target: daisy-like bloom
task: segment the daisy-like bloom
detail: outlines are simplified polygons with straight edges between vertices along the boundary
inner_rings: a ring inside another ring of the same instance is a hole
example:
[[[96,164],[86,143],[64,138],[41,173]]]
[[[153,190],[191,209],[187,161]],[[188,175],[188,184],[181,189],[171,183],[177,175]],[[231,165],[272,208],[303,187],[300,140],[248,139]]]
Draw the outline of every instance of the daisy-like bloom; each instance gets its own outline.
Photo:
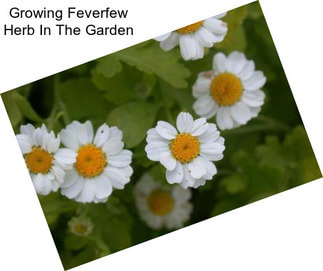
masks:
[[[93,230],[93,225],[90,219],[86,217],[72,217],[72,218],[68,223],[68,227],[70,232],[76,235],[81,236],[86,236],[90,234]]]
[[[227,24],[220,19],[226,15],[226,13],[221,14],[202,21],[200,21],[195,23],[178,29],[169,33],[163,35],[156,38],[156,40],[160,42],[160,46],[163,50],[168,51],[179,45],[182,57],[186,60],[194,60],[198,59],[203,58],[204,54],[204,48],[210,48],[216,43],[223,41],[228,29]]]
[[[57,191],[61,184],[63,183],[64,179],[66,165],[56,157],[59,149],[60,141],[59,137],[55,137],[54,131],[49,132],[44,124],[39,128],[36,129],[31,123],[20,127],[20,134],[16,135],[20,148],[24,156],[25,161],[35,188],[36,192],[41,195],[46,195],[53,191]]]
[[[224,138],[220,134],[215,124],[207,123],[205,118],[200,118],[194,121],[190,114],[182,112],[178,115],[176,123],[177,129],[167,122],[163,121],[158,121],[157,126],[151,129],[147,132],[147,144],[145,148],[148,158],[153,161],[159,161],[166,169],[166,179],[170,184],[179,183],[184,188],[191,187],[196,188],[206,183],[206,180],[211,180],[217,172],[215,165],[210,161],[217,161],[223,159],[223,152],[225,148],[224,143]]]
[[[82,123],[74,121],[60,132],[61,141],[67,148],[60,150],[57,154],[61,160],[70,165],[70,169],[66,173],[65,180],[61,187],[61,193],[70,199],[74,199],[79,202],[105,202],[112,192],[112,188],[123,189],[125,184],[129,182],[133,171],[130,165],[132,157],[132,152],[128,150],[123,150],[122,132],[116,127],[110,127],[105,124],[100,126],[94,135],[92,123],[89,121]]]
[[[264,102],[265,94],[261,89],[267,80],[262,71],[255,71],[255,63],[251,60],[247,60],[244,54],[234,51],[227,57],[222,53],[218,53],[214,56],[213,63],[213,70],[200,73],[197,80],[193,86],[193,96],[197,99],[193,106],[195,113],[208,119],[216,115],[216,122],[221,130],[235,128],[245,124],[251,119],[257,116]]]
[[[182,227],[184,223],[188,220],[192,211],[192,204],[188,202],[191,197],[191,191],[188,189],[184,189],[178,185],[171,186],[162,185],[158,182],[154,181],[149,174],[145,174],[136,185],[134,192],[136,203],[138,209],[141,217],[151,228],[156,229],[166,228],[170,230]]]

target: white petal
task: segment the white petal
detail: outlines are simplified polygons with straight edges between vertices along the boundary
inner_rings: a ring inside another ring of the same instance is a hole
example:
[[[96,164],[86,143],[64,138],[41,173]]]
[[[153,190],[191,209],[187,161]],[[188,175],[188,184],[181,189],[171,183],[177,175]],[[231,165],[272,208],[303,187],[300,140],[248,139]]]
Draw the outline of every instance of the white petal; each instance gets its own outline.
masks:
[[[241,72],[246,64],[246,59],[245,54],[234,51],[228,56],[227,61],[227,70],[232,73],[235,74],[237,74]]]
[[[183,179],[184,176],[183,167],[181,163],[177,161],[175,169],[171,171],[167,170],[166,171],[166,178],[168,182],[168,183],[172,184],[176,183],[180,183]]]
[[[246,81],[243,81],[243,85],[246,90],[250,90],[250,91],[254,90],[258,90],[258,89],[262,88],[266,81],[266,77],[264,75],[262,71],[255,71],[251,77]]]
[[[64,189],[65,189],[71,186],[80,178],[77,172],[75,172],[77,171],[73,169],[71,170],[66,171],[64,178],[64,183],[61,184],[61,188]]]
[[[190,189],[184,189],[180,186],[179,185],[175,185],[172,191],[172,196],[175,200],[177,205],[188,201],[191,197],[191,193]]]
[[[155,40],[160,41],[162,41],[166,39],[170,36],[172,32],[167,32],[169,33],[166,33],[157,37],[155,37]]]
[[[185,133],[189,132],[192,128],[193,124],[193,118],[190,113],[182,112],[179,114],[178,114],[176,122],[177,128],[181,133]]]
[[[226,56],[222,53],[218,53],[214,56],[213,61],[213,69],[221,73],[225,72],[227,68],[227,61]]]
[[[89,121],[87,121],[83,124],[79,125],[78,129],[77,138],[80,144],[83,145],[89,144],[92,143],[93,139],[93,127],[91,122]]]
[[[31,124],[25,124],[27,125],[22,125],[20,128],[21,135],[22,134],[24,134],[30,137],[31,139],[35,130],[35,127]]]
[[[123,135],[122,131],[118,128],[114,126],[112,126],[111,128],[110,126],[109,132],[110,136],[109,134],[109,139],[115,138],[121,140],[122,140]]]
[[[146,145],[145,150],[149,159],[153,161],[159,161],[160,159],[160,155],[161,153],[169,151],[169,147],[168,144],[162,143],[158,141],[156,142],[152,142]]]
[[[177,134],[177,132],[175,128],[170,124],[168,122],[162,121],[158,121],[156,128],[155,128],[158,134],[164,138],[167,139],[174,139]]]
[[[237,123],[242,124],[246,124],[251,118],[251,114],[248,106],[242,102],[238,102],[233,106],[232,105],[231,110],[232,116]]]
[[[248,80],[252,75],[253,74],[255,69],[255,65],[254,61],[251,60],[247,61],[247,62],[242,70],[239,74],[240,75],[238,75],[241,80],[244,81]]]
[[[202,143],[200,149],[201,154],[221,154],[224,150],[225,149],[224,145],[218,142],[208,142],[206,143]]]
[[[79,148],[79,144],[76,138],[73,133],[72,133],[66,129],[64,129],[59,133],[59,137],[60,137],[62,142],[66,147],[75,151],[77,151]]]
[[[115,138],[108,139],[104,145],[103,144],[102,150],[108,155],[114,155],[120,153],[124,146],[124,143],[119,139],[115,137]]]
[[[188,169],[190,173],[190,175],[194,178],[200,178],[204,175],[206,174],[206,167],[204,161],[204,159],[200,157],[198,157],[193,160],[193,161],[188,164]]]
[[[118,189],[123,189],[125,184],[126,184],[130,181],[129,177],[126,177],[122,170],[118,169],[120,168],[115,168],[111,166],[109,166],[104,170],[104,174],[111,182],[112,186]]]
[[[132,152],[128,150],[124,150],[117,155],[113,155],[109,156],[107,160],[108,164],[109,164],[115,167],[123,167],[128,166],[131,162],[132,156]]]
[[[92,180],[86,179],[84,185],[83,189],[79,195],[74,199],[77,201],[86,203],[89,202],[93,202],[96,194],[97,187],[97,183],[91,179]]]
[[[218,125],[218,127],[222,130],[227,129],[231,129],[234,127],[234,123],[232,119],[231,114],[230,107],[220,107],[217,113],[216,117],[216,121]]]
[[[204,21],[203,26],[213,33],[219,35],[220,35],[224,37],[227,32],[228,28],[226,23],[222,21],[215,18],[209,18]]]
[[[78,197],[82,190],[84,186],[85,181],[83,177],[79,176],[78,177],[72,185],[66,188],[61,187],[61,194],[71,199]]]
[[[209,123],[206,123],[206,119],[204,118],[200,118],[195,120],[192,128],[190,132],[193,136],[199,136],[203,134],[208,128]]]
[[[99,199],[104,199],[110,196],[112,192],[112,185],[110,181],[103,175],[98,176],[100,177],[96,177],[96,197]]]
[[[105,144],[108,138],[110,133],[109,128],[109,126],[105,124],[103,124],[97,129],[94,140],[93,142],[96,146],[101,147]]]
[[[63,183],[64,182],[65,172],[62,168],[54,164],[51,169],[52,175],[53,173],[56,179],[59,183]]]
[[[43,185],[42,189],[40,193],[42,195],[47,195],[51,192],[52,188],[52,183],[49,177],[48,176],[44,176],[43,181]]]
[[[167,151],[160,154],[160,162],[166,169],[171,171],[175,169],[176,165],[176,160],[175,160],[170,152],[171,151]]]
[[[61,148],[55,153],[54,157],[57,162],[65,166],[66,167],[70,166],[75,163],[77,154],[75,151],[65,148]]]
[[[179,41],[179,34],[175,32],[172,32],[168,37],[160,42],[160,46],[163,50],[168,51],[172,49],[177,45],[178,45]]]
[[[152,128],[147,131],[147,137],[146,139],[147,143],[151,143],[157,141],[162,141],[166,143],[170,141],[162,137],[157,133],[155,128]]]
[[[219,137],[220,133],[218,130],[216,125],[212,123],[209,123],[209,124],[206,131],[201,136],[200,134],[199,138],[198,138],[201,143],[212,141],[214,141]]]
[[[42,146],[43,138],[43,137],[46,132],[44,132],[41,128],[37,128],[33,134],[33,138],[32,138],[35,144],[35,145],[40,146]]]
[[[219,107],[212,98],[209,94],[205,94],[197,99],[194,103],[193,106],[193,108],[197,115],[207,118],[209,118],[215,115]]]
[[[24,154],[28,153],[32,151],[32,139],[28,136],[24,134],[19,134],[17,135],[16,136],[17,140],[21,150],[23,154]]]
[[[193,95],[196,99],[197,98],[205,94],[209,94],[210,92],[211,79],[210,78],[202,77],[203,76],[199,77],[193,86]]]
[[[207,172],[203,177],[208,180],[210,180],[214,177],[213,176],[217,174],[217,169],[215,165],[211,162],[207,160],[205,160],[205,163]]]
[[[265,95],[263,91],[259,90],[254,90],[256,91],[245,91],[242,96],[241,99],[241,101],[245,103],[247,105],[253,107],[258,107],[263,105],[264,103]]]
[[[38,194],[42,192],[43,187],[44,183],[44,177],[43,175],[39,173],[40,174],[33,175],[33,178],[32,178],[35,189]]]
[[[202,26],[203,27],[200,27],[198,31],[195,32],[195,35],[198,40],[202,46],[209,48],[213,46],[213,45],[216,41],[216,38],[209,30]]]
[[[195,59],[200,56],[200,45],[196,39],[194,39],[194,36],[190,34],[183,34],[185,35],[180,35],[179,40],[179,42],[181,54],[185,61],[186,60],[190,60]]]
[[[47,145],[46,147],[47,151],[51,153],[55,153],[58,149],[60,144],[60,139],[59,137],[57,138],[50,138],[48,142],[47,141]]]

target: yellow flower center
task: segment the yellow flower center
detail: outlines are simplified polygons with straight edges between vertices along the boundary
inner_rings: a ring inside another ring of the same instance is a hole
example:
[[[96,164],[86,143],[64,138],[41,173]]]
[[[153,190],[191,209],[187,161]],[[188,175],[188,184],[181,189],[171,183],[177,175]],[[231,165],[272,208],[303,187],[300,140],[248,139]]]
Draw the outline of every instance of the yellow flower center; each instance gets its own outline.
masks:
[[[74,232],[80,235],[83,235],[87,233],[88,231],[88,226],[80,223],[76,223],[74,226]]]
[[[25,155],[25,161],[29,170],[33,173],[36,173],[34,174],[40,173],[45,174],[49,172],[52,166],[53,159],[54,159],[52,155],[47,151],[39,147],[34,147],[31,152],[30,152]]]
[[[182,133],[177,135],[175,139],[171,141],[170,145],[170,149],[172,154],[174,158],[182,163],[187,163],[191,161],[198,156],[200,149],[200,144],[199,140],[195,137],[189,134],[185,133]]]
[[[202,25],[204,21],[201,21],[194,23],[184,27],[177,29],[176,31],[181,34],[190,34],[196,32]]]
[[[90,178],[94,177],[102,173],[107,163],[107,161],[104,153],[101,149],[97,147],[92,144],[88,144],[83,146],[78,150],[76,160],[75,167],[79,174],[85,177]]]
[[[226,72],[221,74],[220,74],[213,79],[211,83],[210,89],[210,93],[215,101],[220,105],[227,106],[231,105],[237,102],[240,98],[242,94],[242,90],[243,90],[242,84],[239,78],[231,73]]]
[[[162,190],[163,189],[159,189],[152,191],[148,198],[148,205],[150,209],[154,214],[162,216],[167,214],[171,212],[174,206],[174,200],[168,191]]]

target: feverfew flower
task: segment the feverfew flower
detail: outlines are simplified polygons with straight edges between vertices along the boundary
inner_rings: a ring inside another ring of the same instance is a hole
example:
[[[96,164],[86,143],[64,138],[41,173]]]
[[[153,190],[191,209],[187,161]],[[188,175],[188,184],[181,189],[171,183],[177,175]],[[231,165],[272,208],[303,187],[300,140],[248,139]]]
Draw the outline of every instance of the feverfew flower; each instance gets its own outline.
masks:
[[[86,217],[72,217],[72,218],[68,223],[68,227],[70,232],[76,235],[81,236],[88,236],[93,230],[93,225],[90,219]]]
[[[179,44],[180,49],[182,57],[186,60],[194,60],[198,59],[203,58],[204,54],[204,47],[208,48],[212,47],[215,43],[220,42],[224,39],[228,29],[226,23],[220,20],[220,19],[226,15],[226,13],[224,13],[205,20],[197,22],[193,24],[178,29],[169,33],[163,35],[156,38],[157,41],[160,41],[160,46],[163,50],[168,51],[172,49]]]
[[[178,116],[176,123],[177,129],[167,122],[163,121],[158,121],[157,126],[151,129],[147,132],[147,145],[145,148],[148,158],[153,161],[159,161],[166,169],[166,179],[170,184],[179,183],[184,188],[191,187],[196,188],[205,184],[206,180],[211,180],[217,172],[215,165],[210,161],[217,161],[223,158],[223,152],[225,148],[224,143],[224,138],[220,134],[215,124],[207,123],[205,118],[200,118],[194,121],[190,114],[181,112]]]
[[[264,102],[265,96],[264,92],[260,89],[264,86],[266,79],[262,71],[255,71],[255,66],[254,61],[246,59],[244,53],[233,52],[227,57],[222,53],[218,53],[214,56],[213,63],[213,70],[200,73],[197,80],[193,86],[193,96],[197,99],[193,106],[195,113],[208,119],[216,115],[216,122],[221,130],[232,129],[245,124],[251,119],[257,116]]]
[[[188,189],[183,189],[180,185],[168,186],[162,185],[154,180],[147,174],[145,174],[136,185],[134,191],[137,208],[142,219],[153,229],[160,229],[164,227],[168,229],[176,229],[182,227],[185,222],[189,219],[192,209],[192,204],[188,202],[191,196],[191,191]]]
[[[19,144],[34,185],[36,192],[41,195],[46,195],[53,191],[57,191],[59,187],[63,182],[65,173],[64,170],[66,166],[56,155],[59,149],[60,141],[59,137],[55,137],[53,130],[49,133],[46,126],[44,124],[39,128],[36,129],[31,123],[20,127],[20,134],[15,135]]]
[[[125,184],[129,182],[133,171],[130,165],[132,157],[132,152],[128,150],[123,150],[124,144],[122,141],[122,132],[116,127],[110,127],[104,124],[99,127],[95,135],[94,135],[92,123],[89,121],[82,123],[75,120],[59,133],[63,144],[68,148],[62,149],[58,152],[59,158],[70,165],[70,170],[66,171],[65,181],[61,187],[61,193],[70,199],[74,199],[79,202],[105,202],[112,192],[112,188],[123,189]]]

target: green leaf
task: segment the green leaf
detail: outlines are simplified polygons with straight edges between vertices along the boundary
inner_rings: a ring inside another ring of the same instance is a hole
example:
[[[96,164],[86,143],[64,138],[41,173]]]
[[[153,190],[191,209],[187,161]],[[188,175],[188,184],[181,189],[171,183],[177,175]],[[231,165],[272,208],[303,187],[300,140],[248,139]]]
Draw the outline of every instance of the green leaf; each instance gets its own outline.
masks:
[[[11,123],[14,127],[18,125],[22,119],[22,115],[14,99],[15,93],[14,91],[11,91],[3,93],[1,95],[2,98]]]
[[[23,96],[19,94],[16,92],[14,92],[13,95],[14,101],[15,99],[16,104],[20,110],[23,116],[24,116],[30,120],[38,122],[42,122],[44,121],[34,110],[27,99]]]
[[[188,69],[182,64],[178,62],[180,56],[177,50],[172,50],[169,52],[165,52],[155,43],[151,45],[143,47],[141,46],[134,46],[121,51],[115,53],[118,58],[124,62],[132,66],[136,66],[136,68],[144,72],[151,74],[155,74],[173,86],[177,88],[182,88],[187,87],[187,83],[185,78],[189,77],[190,73]]]
[[[122,65],[120,61],[116,55],[114,54],[110,54],[112,55],[108,55],[97,60],[98,63],[94,70],[96,72],[106,77],[111,77],[118,73],[122,70]]]
[[[63,82],[59,83],[58,88],[60,95],[62,101],[66,109],[66,113],[69,117],[70,121],[75,120],[83,121],[90,120],[94,123],[94,126],[97,126],[105,122],[106,118],[111,106],[103,97],[101,93],[93,84],[89,79],[85,78],[81,78],[79,79],[73,79]]]
[[[154,75],[149,74],[141,72],[134,68],[124,65],[123,71],[116,74],[112,77],[107,77],[97,71],[96,69],[92,71],[92,82],[101,90],[105,98],[109,101],[115,104],[122,104],[131,100],[143,100],[147,98],[151,93],[155,85],[156,79]]]
[[[126,145],[129,148],[135,147],[137,145],[144,139],[149,128],[151,128],[154,122],[157,110],[155,105],[141,101],[137,101],[124,104],[112,110],[108,116],[107,121],[110,126],[115,125],[123,131],[124,138],[123,138]]]
[[[246,38],[244,30],[242,25],[244,21],[248,14],[248,5],[243,6],[228,12],[228,13],[222,20],[228,24],[228,31],[226,35],[224,40],[220,43],[215,43],[215,48],[216,48],[225,52],[228,53],[232,52],[233,50],[244,51],[246,44]]]
[[[240,174],[233,174],[223,179],[222,178],[221,183],[226,189],[230,194],[235,194],[244,191],[246,187],[246,183],[245,181]]]
[[[39,195],[38,197],[42,206],[47,222],[51,228],[57,220],[59,216],[65,213],[73,212],[76,208],[77,206],[74,201],[69,200],[65,197],[61,196],[59,192],[55,192],[57,193],[52,193],[46,196],[43,196]]]

